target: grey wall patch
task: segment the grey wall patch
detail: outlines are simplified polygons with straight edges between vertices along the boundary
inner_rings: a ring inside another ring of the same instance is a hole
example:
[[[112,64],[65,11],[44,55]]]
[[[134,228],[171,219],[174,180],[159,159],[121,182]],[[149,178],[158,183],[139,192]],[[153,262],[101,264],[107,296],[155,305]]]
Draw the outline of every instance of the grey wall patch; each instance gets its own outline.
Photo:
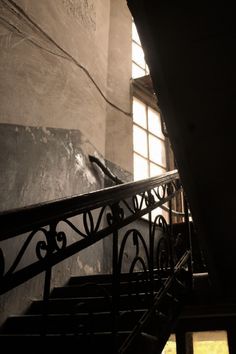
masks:
[[[65,197],[77,194],[82,194],[103,188],[104,180],[96,173],[87,156],[95,149],[88,141],[84,144],[80,131],[40,127],[0,124],[0,168],[2,172],[0,178],[0,191],[1,197],[0,210],[5,210]]]

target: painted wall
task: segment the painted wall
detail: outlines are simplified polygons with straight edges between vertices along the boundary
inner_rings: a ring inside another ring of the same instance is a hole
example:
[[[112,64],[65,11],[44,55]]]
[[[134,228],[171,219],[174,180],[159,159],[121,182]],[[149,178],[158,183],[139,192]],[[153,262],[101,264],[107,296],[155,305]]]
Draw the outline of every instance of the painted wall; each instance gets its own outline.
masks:
[[[87,152],[100,155],[128,171],[132,172],[132,144],[130,108],[131,39],[130,24],[131,19],[124,0],[109,1],[79,0],[60,0],[56,3],[43,0],[39,2],[24,0],[18,1],[15,7],[7,1],[0,3],[2,16],[0,23],[0,45],[1,49],[0,64],[0,113],[1,133],[5,138],[3,150],[5,157],[0,169],[5,172],[3,176],[5,194],[0,205],[0,210],[16,207],[55,198],[84,192],[84,180],[78,179],[76,189],[74,184],[67,188],[59,188],[53,181],[56,169],[52,174],[45,163],[37,173],[50,175],[45,181],[44,191],[40,191],[40,201],[37,188],[33,191],[29,178],[24,178],[20,182],[18,175],[20,165],[31,178],[36,172],[32,164],[26,162],[25,153],[16,155],[14,151],[35,151],[35,145],[39,144],[38,151],[43,147],[40,140],[43,140],[49,154],[52,146],[48,146],[52,140],[48,139],[47,128],[54,128],[53,135],[55,140],[62,140],[66,150],[81,148],[81,139],[85,143]],[[61,129],[72,131],[79,136],[73,147],[71,140],[63,139]],[[17,198],[20,189],[31,191],[23,199]],[[92,189],[100,188],[100,182],[91,184],[88,179],[87,188]],[[70,153],[70,163],[78,170],[78,161],[76,155],[71,159]],[[15,126],[15,137],[10,136],[9,124]],[[69,154],[62,165],[68,171],[72,168],[66,165],[69,159]],[[8,180],[17,179],[15,183],[6,184]],[[26,136],[26,132],[31,133],[31,142]],[[61,183],[65,184],[65,176],[61,176]],[[7,160],[11,160],[10,170]],[[18,126],[25,126],[25,130]],[[27,148],[24,144],[27,139]],[[53,149],[52,156],[56,155]],[[34,160],[33,153],[30,159]]]
[[[120,172],[120,178],[130,178],[132,169],[132,129],[130,113],[131,41],[131,19],[125,0],[79,0],[35,1],[25,0],[11,1],[0,1],[0,156],[0,211],[99,189],[104,187],[104,176],[88,159],[89,154],[105,159]],[[102,242],[54,268],[54,285],[63,284],[71,274],[88,274],[103,271],[104,246]],[[20,312],[32,298],[40,296],[42,275],[32,281],[1,298],[0,307],[4,317],[13,312]],[[13,246],[9,244],[6,248],[13,252]]]
[[[133,159],[132,152],[133,148],[132,133],[132,119],[129,113],[131,112],[131,98],[130,85],[132,60],[131,51],[132,40],[131,25],[131,16],[127,8],[126,1],[112,0],[110,7],[110,22],[109,45],[108,67],[107,86],[107,94],[109,99],[114,102],[122,111],[113,108],[111,105],[107,105],[106,134],[106,159],[120,166],[127,171],[133,172]],[[123,82],[122,89],[118,82]]]

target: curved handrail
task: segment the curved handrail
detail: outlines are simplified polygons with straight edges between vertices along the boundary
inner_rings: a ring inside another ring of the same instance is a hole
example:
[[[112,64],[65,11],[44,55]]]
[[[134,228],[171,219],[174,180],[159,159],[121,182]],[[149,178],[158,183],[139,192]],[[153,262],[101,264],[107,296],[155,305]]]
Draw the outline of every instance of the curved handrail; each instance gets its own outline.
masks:
[[[119,178],[113,173],[111,171],[100,159],[94,156],[90,155],[89,154],[89,158],[92,163],[96,163],[106,176],[110,178],[115,184],[124,184],[125,182]],[[172,214],[175,216],[179,216],[184,217],[185,215],[185,213],[184,212],[180,212],[172,209]],[[162,205],[159,207],[168,212],[171,210],[167,207],[168,206],[163,205]],[[191,214],[189,211],[189,216],[191,216]],[[163,134],[164,136],[164,133]]]
[[[132,196],[162,185],[164,183],[166,184],[179,178],[178,170],[173,170],[162,175],[138,181],[121,184],[106,188],[102,190],[91,192],[87,194],[79,195],[28,206],[0,213],[0,223],[1,227],[0,234],[0,240],[4,240],[23,233],[30,231],[34,228],[43,226],[53,222],[56,222],[60,219],[71,217],[81,213],[89,209],[95,209],[107,205],[112,205],[122,199],[126,199]]]
[[[104,173],[107,176],[116,184],[123,184],[124,182],[111,172],[111,170],[98,158],[92,155],[89,155],[89,160],[92,162],[96,163],[99,167]]]

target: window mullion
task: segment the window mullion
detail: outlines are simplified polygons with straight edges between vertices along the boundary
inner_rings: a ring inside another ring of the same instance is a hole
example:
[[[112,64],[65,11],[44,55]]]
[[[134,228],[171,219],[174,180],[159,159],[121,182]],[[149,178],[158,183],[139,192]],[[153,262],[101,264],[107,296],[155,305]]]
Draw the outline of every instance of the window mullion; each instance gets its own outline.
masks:
[[[150,158],[149,143],[149,131],[148,116],[148,107],[146,104],[145,108],[146,106],[146,119],[147,135],[147,154],[148,158],[147,156],[148,168],[148,174],[150,178]]]

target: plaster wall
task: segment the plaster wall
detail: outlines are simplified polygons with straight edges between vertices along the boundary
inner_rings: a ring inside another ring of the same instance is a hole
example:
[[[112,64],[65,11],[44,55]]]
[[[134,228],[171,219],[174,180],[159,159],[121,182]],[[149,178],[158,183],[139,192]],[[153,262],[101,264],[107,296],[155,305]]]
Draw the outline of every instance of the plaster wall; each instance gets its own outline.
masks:
[[[121,173],[119,178],[130,176],[132,159],[130,104],[129,94],[131,63],[131,45],[129,49],[131,25],[131,19],[125,0],[59,0],[55,1],[4,0],[0,2],[0,165],[0,190],[1,196],[0,211],[84,193],[104,187],[104,175],[88,161],[89,154],[105,159]],[[63,285],[70,275],[84,275],[103,271],[104,249],[102,241],[90,248],[54,267],[52,286]],[[0,302],[2,320],[11,313],[21,313],[33,298],[41,298],[43,273],[32,280],[1,297]],[[10,240],[4,244],[6,262],[10,264],[10,258],[14,257],[24,237],[17,241]],[[34,248],[27,256],[27,262],[31,262],[35,255]],[[73,242],[75,235],[68,233],[68,240]]]

